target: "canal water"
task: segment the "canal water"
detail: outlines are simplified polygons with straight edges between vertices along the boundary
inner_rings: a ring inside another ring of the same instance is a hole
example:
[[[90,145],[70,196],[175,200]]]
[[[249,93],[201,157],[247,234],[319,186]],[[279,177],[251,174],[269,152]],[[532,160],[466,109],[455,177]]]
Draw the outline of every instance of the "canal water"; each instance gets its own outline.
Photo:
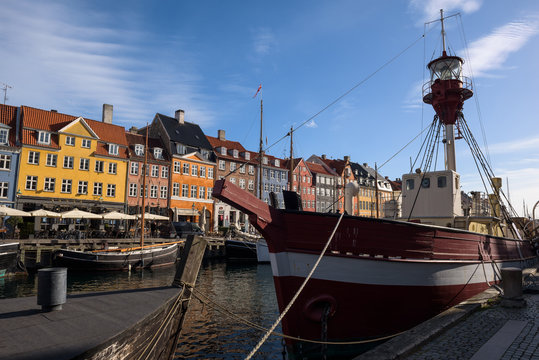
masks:
[[[191,301],[176,354],[175,359],[240,359],[245,357],[265,333],[244,324],[248,321],[266,328],[270,327],[279,315],[270,264],[232,264],[221,261],[203,263],[200,271],[195,290],[208,299],[205,304],[193,297]],[[67,293],[117,290],[170,285],[174,276],[175,268],[150,271],[116,272],[94,273],[96,274],[68,272]],[[0,279],[0,299],[35,295],[37,291],[37,276],[31,275],[23,278]],[[283,359],[283,346],[279,337],[270,336],[253,358],[260,359]],[[217,307],[225,309],[218,312]],[[276,331],[281,331],[279,326]]]

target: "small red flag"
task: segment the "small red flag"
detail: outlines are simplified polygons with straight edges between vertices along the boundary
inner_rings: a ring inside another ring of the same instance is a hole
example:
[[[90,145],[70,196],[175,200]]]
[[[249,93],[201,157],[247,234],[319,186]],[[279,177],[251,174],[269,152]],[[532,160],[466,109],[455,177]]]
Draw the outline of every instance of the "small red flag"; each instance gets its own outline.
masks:
[[[261,89],[261,84],[260,84],[256,92],[253,97],[254,98],[255,98]]]

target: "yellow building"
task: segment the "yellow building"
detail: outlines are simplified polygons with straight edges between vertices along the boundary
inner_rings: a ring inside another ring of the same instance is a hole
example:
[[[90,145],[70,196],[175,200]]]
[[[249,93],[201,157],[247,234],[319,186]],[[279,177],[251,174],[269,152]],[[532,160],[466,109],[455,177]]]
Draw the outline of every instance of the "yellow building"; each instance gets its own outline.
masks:
[[[21,139],[22,147],[18,180],[19,184],[17,206],[22,209],[29,210],[41,208],[60,210],[67,210],[75,207],[96,212],[107,210],[124,210],[127,167],[127,152],[128,148],[124,128],[110,123],[112,119],[112,107],[105,109],[111,113],[106,118],[109,122],[100,122],[64,114],[23,106],[21,114]]]

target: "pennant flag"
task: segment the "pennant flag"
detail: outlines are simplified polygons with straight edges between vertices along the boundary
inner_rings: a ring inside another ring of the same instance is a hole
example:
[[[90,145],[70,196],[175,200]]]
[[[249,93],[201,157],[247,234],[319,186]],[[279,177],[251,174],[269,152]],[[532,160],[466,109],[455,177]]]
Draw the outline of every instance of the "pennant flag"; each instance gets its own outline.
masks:
[[[254,98],[255,98],[261,89],[261,84],[260,84],[256,92],[253,97]]]

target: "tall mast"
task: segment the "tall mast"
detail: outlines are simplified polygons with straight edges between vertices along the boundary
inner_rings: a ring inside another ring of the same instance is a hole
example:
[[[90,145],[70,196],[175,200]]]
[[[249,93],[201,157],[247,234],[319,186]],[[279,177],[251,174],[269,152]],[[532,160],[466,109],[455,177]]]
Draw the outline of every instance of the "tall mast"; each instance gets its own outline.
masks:
[[[263,162],[263,108],[263,101],[261,97],[260,104],[260,135],[259,156],[259,198],[262,199],[263,197],[262,192],[263,188],[263,184],[262,180],[263,172],[262,168]]]
[[[289,190],[292,191],[293,191],[293,172],[294,168],[293,159],[293,128],[291,125],[290,134],[290,152],[289,179]]]
[[[146,186],[146,178],[147,164],[148,142],[148,138],[149,128],[147,123],[146,130],[145,144],[144,153],[143,178],[142,189],[142,201],[141,224],[141,233],[140,246],[143,247],[144,245],[145,219],[145,208]]]
[[[376,206],[376,218],[379,218],[379,194],[377,177],[378,175],[377,168],[377,164],[375,161],[375,188]]]
[[[441,31],[443,47],[443,54],[447,53],[446,52],[445,36],[444,21],[443,13],[443,9],[440,9],[441,19]]]

